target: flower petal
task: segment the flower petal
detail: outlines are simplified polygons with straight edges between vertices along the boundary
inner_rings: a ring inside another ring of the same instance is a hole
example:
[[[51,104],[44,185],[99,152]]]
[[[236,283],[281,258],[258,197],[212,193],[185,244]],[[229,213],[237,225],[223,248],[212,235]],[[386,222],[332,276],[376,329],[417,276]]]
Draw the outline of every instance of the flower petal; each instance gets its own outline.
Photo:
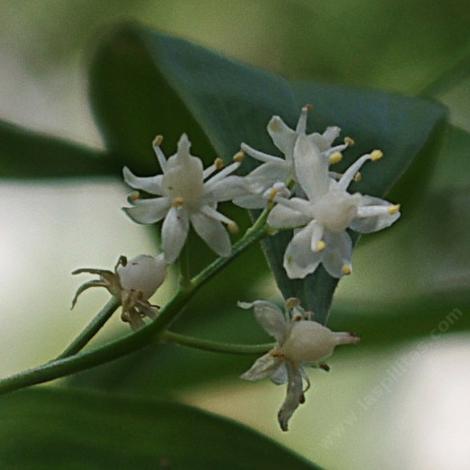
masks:
[[[303,278],[309,274],[314,272],[320,263],[322,256],[322,252],[313,252],[311,249],[311,241],[316,222],[312,221],[304,228],[297,231],[287,247],[284,257],[284,267],[289,278],[294,279],[299,278]]]
[[[290,170],[290,166],[284,159],[276,159],[280,161],[265,163],[259,166],[247,175],[246,178],[248,185],[253,192],[263,192],[277,182],[286,182],[289,176]]]
[[[142,190],[148,193],[156,195],[163,195],[162,188],[162,175],[158,175],[151,177],[138,177],[133,174],[127,167],[123,167],[123,177],[125,182],[132,188]]]
[[[339,137],[341,130],[339,127],[334,126],[330,126],[321,134],[317,133],[313,133],[308,136],[310,140],[312,140],[318,147],[321,153],[330,149],[335,139]]]
[[[293,228],[305,225],[311,221],[311,217],[308,216],[289,207],[279,204],[273,208],[268,217],[267,222],[271,227],[276,228]]]
[[[333,277],[340,278],[344,275],[343,268],[351,265],[352,249],[352,242],[350,237],[346,231],[338,233],[327,231],[325,231],[324,236],[326,244],[325,252],[323,258],[323,264],[328,273]]]
[[[170,206],[169,198],[166,197],[137,200],[132,207],[122,208],[126,213],[134,222],[142,224],[152,224],[158,222],[165,217]]]
[[[258,322],[268,334],[276,339],[278,343],[282,343],[284,341],[287,330],[287,324],[283,313],[279,307],[275,304],[267,301],[258,300],[251,303],[239,303],[238,305],[242,308],[254,308],[255,317]]]
[[[400,211],[390,214],[386,208],[393,206],[387,201],[382,199],[369,196],[362,196],[358,210],[358,217],[355,218],[350,225],[350,228],[355,231],[362,233],[369,233],[378,231],[388,227],[394,223],[400,216]],[[374,216],[374,211],[361,210],[361,208],[368,209],[375,208],[379,209]]]
[[[272,373],[276,371],[281,363],[281,359],[275,357],[269,352],[257,359],[250,369],[244,373],[240,377],[245,380],[255,381],[270,377]]]
[[[261,195],[247,195],[249,196],[244,196],[236,198],[232,201],[235,205],[247,209],[261,209],[267,206],[268,201]]]
[[[317,146],[304,135],[300,135],[298,138],[294,148],[294,162],[296,179],[309,199],[313,202],[317,200],[328,191],[330,179],[328,172],[328,161],[321,155]]]
[[[283,362],[279,367],[270,377],[271,381],[276,385],[282,385],[287,383],[288,381],[288,376],[286,366]]]
[[[273,116],[269,122],[267,128],[267,130],[273,141],[275,145],[285,156],[287,160],[291,160],[292,158],[294,146],[298,135],[295,131],[288,127],[284,122],[279,116]]]
[[[278,413],[278,420],[281,428],[284,432],[288,430],[288,423],[293,414],[300,404],[304,401],[303,386],[302,375],[299,368],[295,368],[290,364],[286,362],[286,366],[288,378],[287,392],[286,397]]]
[[[189,228],[189,221],[187,211],[183,208],[176,208],[172,207],[165,218],[162,227],[162,250],[164,253],[166,263],[171,263],[175,261],[179,255],[183,247],[187,237]]]
[[[212,202],[219,202],[228,201],[238,197],[242,197],[249,194],[248,183],[245,178],[238,176],[230,176],[214,183],[209,182],[204,185],[205,195],[205,200]]]
[[[191,222],[197,234],[206,242],[208,246],[220,256],[225,257],[230,255],[231,251],[231,244],[229,235],[221,222],[215,220],[200,212],[194,212],[190,217]]]

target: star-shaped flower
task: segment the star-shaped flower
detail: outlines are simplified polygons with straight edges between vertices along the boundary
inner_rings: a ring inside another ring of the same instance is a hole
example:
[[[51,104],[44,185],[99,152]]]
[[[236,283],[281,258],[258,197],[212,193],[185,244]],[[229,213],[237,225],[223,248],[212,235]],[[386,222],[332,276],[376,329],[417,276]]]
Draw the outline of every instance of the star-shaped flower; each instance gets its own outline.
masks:
[[[173,263],[179,255],[187,238],[190,224],[211,249],[221,256],[230,256],[231,246],[229,235],[222,224],[227,224],[229,231],[236,232],[237,226],[234,221],[217,211],[217,204],[247,193],[246,185],[242,177],[231,175],[240,165],[244,155],[240,153],[235,156],[233,163],[224,168],[222,160],[218,159],[210,167],[203,169],[202,161],[190,153],[190,141],[184,133],[178,143],[177,153],[167,160],[160,147],[162,139],[159,135],[154,142],[154,149],[163,174],[150,177],[136,177],[126,166],[123,171],[124,180],[131,187],[159,197],[150,199],[131,198],[134,207],[124,208],[128,216],[137,223],[146,224],[156,223],[164,219],[162,227],[162,248],[167,263]]]
[[[285,313],[276,305],[268,301],[258,300],[251,303],[240,302],[239,307],[247,309],[254,308],[255,316],[258,322],[277,343],[275,347],[267,353],[256,360],[252,367],[240,377],[246,380],[253,381],[269,378],[277,385],[287,384],[287,392],[285,400],[278,413],[278,420],[282,430],[287,431],[290,418],[299,405],[305,402],[304,394],[311,385],[304,369],[304,365],[310,365],[329,370],[327,365],[322,362],[332,354],[337,345],[358,343],[359,338],[351,333],[343,332],[334,332],[317,322],[311,320],[311,312],[306,312],[300,307],[298,299],[293,299],[286,300]],[[304,390],[304,380],[307,384]]]
[[[337,181],[330,177],[328,169],[325,165],[318,165],[319,159],[317,146],[305,136],[299,136],[295,144],[294,159],[298,181],[307,198],[294,197],[290,199],[277,196],[275,200],[278,204],[271,212],[268,218],[268,224],[274,228],[289,228],[304,227],[296,231],[286,250],[284,257],[284,266],[289,278],[303,278],[314,271],[322,263],[331,276],[338,278],[351,273],[352,240],[345,229],[351,229],[360,233],[369,233],[384,229],[392,224],[400,217],[399,206],[382,199],[358,194],[350,194],[347,189],[364,163],[370,160],[375,161],[382,157],[382,151],[376,150],[359,158]]]
[[[263,163],[245,177],[252,194],[234,199],[234,203],[242,207],[250,209],[256,209],[265,207],[267,203],[266,191],[270,189],[277,181],[286,183],[290,180],[298,181],[294,165],[293,155],[296,142],[299,136],[304,136],[316,147],[319,158],[318,165],[327,167],[331,164],[338,163],[342,158],[341,152],[354,143],[350,137],[345,138],[344,144],[333,146],[333,143],[340,134],[340,128],[335,126],[328,127],[322,134],[315,132],[310,134],[306,133],[308,111],[312,108],[309,104],[303,107],[295,130],[287,126],[279,116],[273,116],[267,125],[267,130],[274,144],[283,153],[284,158],[267,154],[257,150],[244,143],[241,144],[241,148],[246,154]]]

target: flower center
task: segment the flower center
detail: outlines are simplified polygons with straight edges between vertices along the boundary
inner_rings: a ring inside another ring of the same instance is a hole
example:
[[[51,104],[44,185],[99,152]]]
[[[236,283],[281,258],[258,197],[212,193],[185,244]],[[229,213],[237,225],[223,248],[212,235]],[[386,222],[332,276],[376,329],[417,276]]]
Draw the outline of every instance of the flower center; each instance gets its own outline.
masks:
[[[313,217],[322,225],[329,230],[333,232],[339,232],[343,231],[351,224],[352,220],[356,217],[358,204],[359,195],[351,195],[344,191],[336,190],[331,190],[313,205]]]

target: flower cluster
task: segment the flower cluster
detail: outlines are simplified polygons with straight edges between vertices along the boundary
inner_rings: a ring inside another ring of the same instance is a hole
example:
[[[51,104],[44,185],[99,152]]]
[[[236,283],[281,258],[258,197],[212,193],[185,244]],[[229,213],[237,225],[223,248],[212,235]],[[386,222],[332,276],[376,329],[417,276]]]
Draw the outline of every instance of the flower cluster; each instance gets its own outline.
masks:
[[[299,405],[305,402],[304,394],[310,386],[309,379],[303,367],[307,366],[320,367],[328,372],[329,368],[323,361],[332,354],[336,346],[346,344],[356,344],[360,338],[353,334],[345,332],[333,332],[328,328],[312,320],[312,313],[304,310],[296,298],[286,300],[284,313],[277,305],[267,301],[258,300],[251,303],[240,302],[239,307],[247,309],[253,308],[256,319],[266,332],[276,340],[275,347],[255,361],[252,367],[240,377],[246,380],[255,381],[269,377],[276,385],[287,384],[287,392],[285,400],[278,413],[278,420],[282,430],[287,431],[290,418]],[[307,386],[304,389],[304,380]]]

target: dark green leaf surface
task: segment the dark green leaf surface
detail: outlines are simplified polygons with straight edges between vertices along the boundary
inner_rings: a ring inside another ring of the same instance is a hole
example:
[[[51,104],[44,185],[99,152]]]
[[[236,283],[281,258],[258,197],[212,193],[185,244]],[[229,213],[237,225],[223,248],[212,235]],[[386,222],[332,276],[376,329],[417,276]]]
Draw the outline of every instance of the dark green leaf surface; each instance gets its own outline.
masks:
[[[234,469],[311,469],[316,467],[252,430],[228,420],[181,404],[154,400],[139,401],[135,399],[118,398],[102,394],[87,394],[70,391],[44,390],[31,390],[4,397],[0,401],[1,414],[0,427],[0,466],[4,468],[27,469],[101,469],[108,468],[131,469],[163,469],[182,470],[227,468]]]
[[[97,175],[114,175],[120,170],[118,161],[105,152],[91,149],[62,139],[35,132],[10,123],[1,121],[0,126],[0,178],[41,178],[64,177],[77,177]]]
[[[301,105],[310,101],[318,107],[313,116],[315,124],[326,125],[339,124],[358,139],[357,154],[378,147],[383,148],[388,156],[376,168],[366,168],[364,182],[356,188],[379,196],[385,194],[410,165],[413,160],[426,146],[444,116],[443,108],[431,102],[382,93],[308,84],[292,87],[280,77],[234,62],[195,45],[132,25],[125,25],[109,37],[100,50],[93,64],[91,79],[91,94],[95,116],[110,148],[124,150],[135,158],[128,163],[134,171],[155,171],[156,166],[150,157],[150,142],[155,134],[161,133],[169,137],[168,149],[174,149],[177,136],[185,130],[193,140],[195,152],[213,152],[226,158],[235,152],[242,141],[267,151],[273,151],[265,130],[266,123],[273,114],[280,114],[289,124],[294,125]],[[268,255],[279,285],[285,296],[298,295],[306,306],[315,310],[319,320],[325,320],[336,282],[322,270],[303,281],[293,282],[287,279],[281,267],[282,251],[274,240],[268,247]]]

